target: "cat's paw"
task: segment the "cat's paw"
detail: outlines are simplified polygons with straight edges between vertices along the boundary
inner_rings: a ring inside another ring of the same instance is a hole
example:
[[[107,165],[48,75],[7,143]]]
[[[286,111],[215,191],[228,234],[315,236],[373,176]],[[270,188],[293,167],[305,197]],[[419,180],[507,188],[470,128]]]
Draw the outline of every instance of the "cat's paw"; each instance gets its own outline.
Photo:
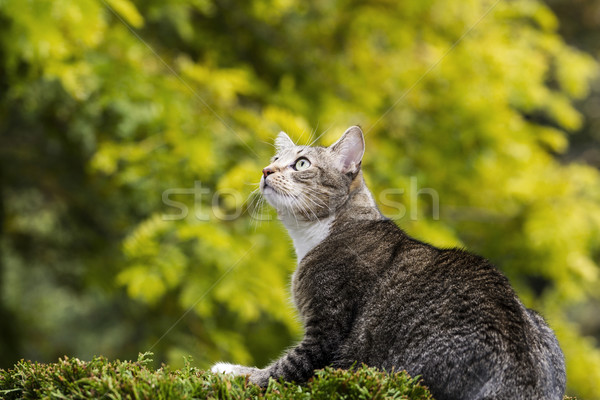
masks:
[[[224,362],[218,362],[211,367],[210,371],[213,373],[220,373],[225,374],[240,375],[241,369],[243,368],[242,366]]]
[[[266,387],[268,383],[270,375],[266,370],[262,370],[254,367],[248,367],[224,362],[220,362],[213,365],[210,370],[213,373],[229,374],[234,376],[243,375],[249,375],[249,381],[259,386]]]
[[[212,366],[210,372],[215,373],[228,374],[236,376],[241,375],[251,375],[255,373],[260,370],[254,367],[250,367],[239,365],[222,362],[219,362]]]

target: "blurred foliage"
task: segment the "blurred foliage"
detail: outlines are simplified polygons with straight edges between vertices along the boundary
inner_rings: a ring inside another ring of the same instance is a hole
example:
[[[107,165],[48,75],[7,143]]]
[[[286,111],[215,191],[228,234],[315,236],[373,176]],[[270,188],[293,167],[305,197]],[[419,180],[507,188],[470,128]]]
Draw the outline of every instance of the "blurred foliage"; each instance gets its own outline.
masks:
[[[506,273],[526,304],[542,312],[556,331],[567,358],[569,392],[585,399],[600,399],[600,349],[569,316],[570,308],[598,301],[600,238],[600,175],[597,169],[564,156],[572,134],[585,125],[575,103],[585,98],[599,67],[591,56],[566,44],[558,32],[558,19],[547,6],[536,0],[494,2],[485,0],[400,2],[389,1],[207,0],[134,1],[128,0],[0,0],[0,270],[1,366],[9,366],[21,357],[47,361],[61,355],[127,357],[152,348],[159,360],[178,366],[189,353],[203,366],[219,359],[262,365],[301,335],[286,286],[294,266],[292,249],[283,228],[252,193],[272,150],[270,142],[282,128],[300,143],[332,143],[346,127],[359,122],[367,133],[365,176],[384,212],[412,235],[439,246],[464,246],[491,259]],[[424,188],[433,188],[439,197],[440,219],[435,218],[435,201]],[[405,189],[390,196],[389,188]]]
[[[564,0],[548,0],[548,4],[555,12],[560,21],[559,32],[567,42],[595,56],[596,60],[600,60],[600,0],[580,0],[576,2]],[[600,79],[596,78],[592,83],[590,93],[588,97],[575,103],[577,108],[585,118],[583,127],[569,138],[570,147],[560,158],[565,162],[571,162],[575,160],[600,168]],[[594,337],[596,341],[600,341],[600,300],[597,298],[578,303],[569,308],[569,316],[578,324],[578,330],[585,335]]]

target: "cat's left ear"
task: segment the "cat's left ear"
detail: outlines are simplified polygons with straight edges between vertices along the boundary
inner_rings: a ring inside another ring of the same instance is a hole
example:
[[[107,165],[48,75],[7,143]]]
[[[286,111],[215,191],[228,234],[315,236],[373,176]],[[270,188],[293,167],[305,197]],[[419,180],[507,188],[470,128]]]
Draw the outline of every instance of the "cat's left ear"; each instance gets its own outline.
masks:
[[[331,151],[336,157],[337,168],[343,173],[357,173],[360,167],[365,148],[364,136],[360,126],[352,126],[345,131],[341,138],[330,147]]]
[[[276,138],[274,143],[277,150],[279,152],[295,146],[295,144],[292,140],[285,132],[281,131]]]

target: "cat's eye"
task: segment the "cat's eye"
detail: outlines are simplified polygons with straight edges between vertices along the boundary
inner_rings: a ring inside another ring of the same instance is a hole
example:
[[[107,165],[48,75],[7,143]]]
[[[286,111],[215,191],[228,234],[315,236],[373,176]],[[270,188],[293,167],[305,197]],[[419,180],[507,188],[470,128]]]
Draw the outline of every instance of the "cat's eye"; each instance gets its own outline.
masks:
[[[308,169],[311,165],[310,161],[308,159],[304,158],[301,158],[297,160],[293,167],[296,171],[300,171]]]

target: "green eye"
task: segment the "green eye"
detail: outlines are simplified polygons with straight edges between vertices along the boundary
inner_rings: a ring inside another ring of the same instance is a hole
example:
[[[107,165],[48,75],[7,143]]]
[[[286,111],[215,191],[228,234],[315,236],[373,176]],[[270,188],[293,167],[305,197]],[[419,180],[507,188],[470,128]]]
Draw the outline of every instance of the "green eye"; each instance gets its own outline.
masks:
[[[308,159],[304,158],[299,158],[301,159],[297,160],[294,166],[294,169],[298,171],[300,171],[308,169],[311,165],[310,161]]]

